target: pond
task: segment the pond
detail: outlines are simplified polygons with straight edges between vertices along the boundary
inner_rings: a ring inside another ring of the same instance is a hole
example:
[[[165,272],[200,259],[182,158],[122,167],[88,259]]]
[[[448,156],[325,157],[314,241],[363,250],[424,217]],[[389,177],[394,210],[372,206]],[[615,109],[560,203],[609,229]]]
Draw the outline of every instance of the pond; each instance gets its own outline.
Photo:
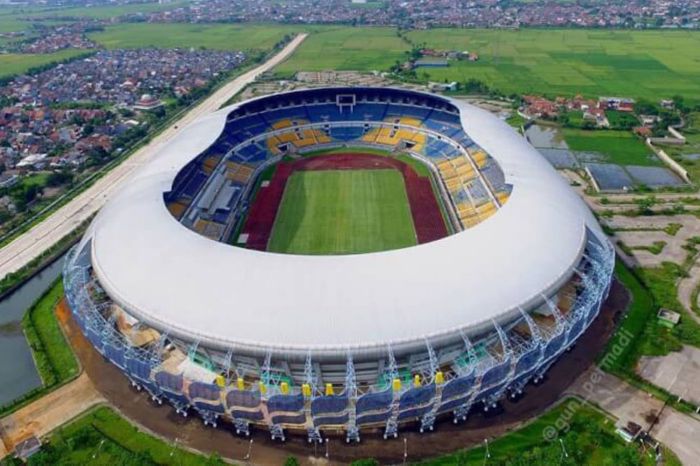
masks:
[[[5,405],[41,385],[41,380],[34,363],[31,351],[23,333],[21,323],[22,317],[28,309],[49,287],[60,274],[65,256],[61,256],[55,261],[0,302],[0,406]]]

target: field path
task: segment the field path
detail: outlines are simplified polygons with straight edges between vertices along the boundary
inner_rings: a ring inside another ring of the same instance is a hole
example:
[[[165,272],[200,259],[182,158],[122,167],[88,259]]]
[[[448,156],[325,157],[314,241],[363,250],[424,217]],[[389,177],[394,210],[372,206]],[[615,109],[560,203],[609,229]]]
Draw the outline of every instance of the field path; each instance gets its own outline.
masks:
[[[175,122],[155,137],[146,145],[138,150],[127,159],[106,174],[87,189],[39,223],[0,250],[0,278],[18,270],[37,257],[101,208],[106,202],[138,168],[149,161],[163,145],[169,142],[183,128],[202,116],[217,110],[230,98],[256,79],[261,74],[271,69],[289,57],[304,40],[308,34],[301,34],[297,36],[278,53],[263,64],[242,74],[223,86],[202,102],[184,114],[182,118]]]
[[[15,446],[33,435],[39,437],[44,436],[97,404],[105,402],[105,398],[99,393],[87,375],[84,373],[76,379],[0,420],[0,460],[3,456],[3,447],[6,455],[13,450]]]
[[[700,316],[694,311],[692,303],[692,296],[693,292],[700,284],[700,262],[696,261],[688,271],[688,276],[679,281],[677,290],[678,294],[678,298],[681,304],[690,316],[692,318],[700,325]]]

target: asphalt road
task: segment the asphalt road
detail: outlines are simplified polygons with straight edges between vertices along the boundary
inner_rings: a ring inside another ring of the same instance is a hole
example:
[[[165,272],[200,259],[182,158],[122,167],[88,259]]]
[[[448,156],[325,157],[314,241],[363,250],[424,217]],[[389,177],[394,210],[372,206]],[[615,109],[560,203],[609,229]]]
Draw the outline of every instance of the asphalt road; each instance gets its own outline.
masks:
[[[162,145],[168,142],[180,131],[198,118],[219,109],[230,98],[256,79],[261,74],[271,69],[289,57],[308,35],[301,34],[297,36],[278,53],[263,64],[242,74],[223,86],[202,102],[184,114],[183,117],[154,137],[151,142],[138,150],[126,160],[110,171],[87,189],[39,223],[0,250],[0,277],[5,277],[8,273],[16,272],[69,233],[102,207],[106,202],[138,168],[152,159]]]

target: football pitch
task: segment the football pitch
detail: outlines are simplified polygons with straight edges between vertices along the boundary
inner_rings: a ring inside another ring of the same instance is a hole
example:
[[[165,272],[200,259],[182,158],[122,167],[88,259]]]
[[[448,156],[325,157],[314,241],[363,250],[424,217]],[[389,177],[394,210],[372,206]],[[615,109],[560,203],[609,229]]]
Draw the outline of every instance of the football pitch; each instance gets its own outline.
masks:
[[[391,169],[373,170],[338,170],[300,171],[293,173],[287,182],[268,245],[268,251],[300,254],[347,254],[373,252],[416,245],[416,236],[403,178],[399,172]]]

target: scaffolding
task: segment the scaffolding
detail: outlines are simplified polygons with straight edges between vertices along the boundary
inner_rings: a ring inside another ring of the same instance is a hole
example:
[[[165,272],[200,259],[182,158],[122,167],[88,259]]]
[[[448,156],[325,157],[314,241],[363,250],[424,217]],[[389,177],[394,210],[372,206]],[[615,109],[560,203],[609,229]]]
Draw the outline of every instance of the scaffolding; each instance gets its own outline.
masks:
[[[562,313],[554,295],[542,296],[541,307],[551,315],[552,324],[540,325],[528,310],[518,309],[519,317],[507,323],[493,322],[493,331],[473,337],[461,331],[458,346],[434,348],[434,343],[426,338],[423,352],[396,357],[391,345],[387,347],[374,384],[358,383],[358,366],[349,350],[340,368],[346,407],[334,419],[343,419],[345,432],[347,443],[360,441],[357,402],[363,396],[389,390],[391,398],[381,424],[366,421],[361,426],[382,427],[384,438],[397,438],[401,423],[417,421],[422,432],[432,431],[439,415],[451,413],[455,423],[465,420],[471,408],[478,402],[491,409],[504,395],[520,396],[528,383],[539,381],[562,353],[571,347],[600,311],[602,302],[609,293],[614,265],[614,251],[611,245],[591,235],[580,262],[573,272],[570,308]],[[268,349],[260,366],[253,357],[234,353],[232,349],[217,352],[200,344],[196,339],[188,343],[170,337],[169,329],[160,329],[159,338],[142,347],[132,345],[126,335],[118,330],[113,304],[93,274],[86,253],[80,254],[76,246],[68,255],[63,276],[66,298],[76,322],[97,351],[122,370],[133,385],[159,403],[166,400],[184,417],[193,406],[206,423],[215,426],[220,417],[232,423],[238,434],[249,435],[251,424],[265,425],[273,439],[285,440],[285,429],[304,430],[310,442],[322,442],[323,423],[317,422],[312,407],[313,401],[324,395],[322,380],[328,380],[310,351],[295,374],[286,361]],[[208,368],[221,376],[207,388],[218,387],[222,396],[198,399],[190,391],[193,380],[185,379],[182,373],[166,372],[183,354],[193,360],[204,360]],[[267,409],[271,397],[279,397],[278,406],[295,406],[276,415]],[[231,405],[227,396],[232,391],[252,401],[246,406]],[[165,386],[158,383],[158,377],[163,374],[183,383]],[[366,364],[359,369],[367,381]]]

